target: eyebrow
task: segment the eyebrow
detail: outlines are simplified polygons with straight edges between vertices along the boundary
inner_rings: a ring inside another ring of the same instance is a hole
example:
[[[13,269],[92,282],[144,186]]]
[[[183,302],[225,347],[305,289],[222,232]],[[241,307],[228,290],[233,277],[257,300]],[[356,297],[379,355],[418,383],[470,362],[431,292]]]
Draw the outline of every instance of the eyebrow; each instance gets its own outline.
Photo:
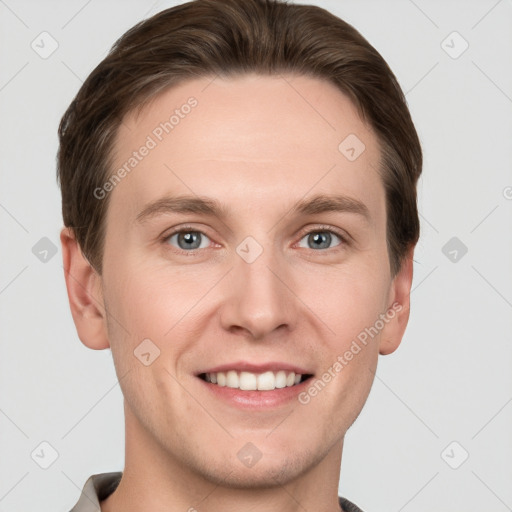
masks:
[[[173,213],[191,213],[200,214],[208,216],[214,216],[222,218],[226,217],[228,213],[227,209],[214,199],[195,196],[187,196],[182,196],[164,197],[146,205],[136,218],[137,222],[141,223],[151,218],[162,214]]]
[[[315,195],[313,198],[308,200],[304,199],[298,202],[291,210],[291,212],[306,215],[311,215],[328,212],[353,213],[362,216],[365,220],[370,221],[371,217],[368,207],[361,201],[357,199],[342,195],[322,195]]]
[[[229,217],[229,209],[218,201],[211,198],[197,196],[181,195],[183,196],[164,197],[146,205],[135,219],[139,224],[159,215],[173,213],[184,214],[188,213],[205,215],[222,219]],[[357,199],[342,195],[319,194],[310,199],[303,199],[297,202],[288,212],[297,215],[312,215],[329,212],[352,213],[360,215],[367,221],[371,221],[371,216],[368,208],[364,203]]]

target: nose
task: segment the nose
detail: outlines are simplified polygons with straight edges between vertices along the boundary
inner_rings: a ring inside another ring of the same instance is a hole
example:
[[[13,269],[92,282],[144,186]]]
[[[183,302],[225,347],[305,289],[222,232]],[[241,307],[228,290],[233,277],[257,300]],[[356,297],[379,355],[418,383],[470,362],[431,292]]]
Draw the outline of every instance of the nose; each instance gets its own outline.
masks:
[[[251,263],[236,255],[234,267],[229,274],[225,283],[226,289],[226,298],[221,307],[220,317],[223,328],[232,333],[243,333],[255,340],[260,340],[276,336],[278,331],[289,332],[295,328],[297,316],[297,299],[294,297],[290,274],[286,269],[286,262],[279,259],[266,249],[256,260]]]

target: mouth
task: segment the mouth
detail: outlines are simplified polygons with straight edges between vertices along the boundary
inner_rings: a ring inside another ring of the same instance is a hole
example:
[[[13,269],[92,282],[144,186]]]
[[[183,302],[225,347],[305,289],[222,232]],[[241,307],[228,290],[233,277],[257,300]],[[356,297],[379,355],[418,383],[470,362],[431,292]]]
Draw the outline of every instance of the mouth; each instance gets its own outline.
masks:
[[[311,378],[314,374],[302,373],[298,373],[282,369],[284,370],[273,371],[255,372],[234,370],[205,372],[198,375],[202,380],[218,387],[223,387],[247,391],[272,391],[279,389],[294,387],[299,385]]]
[[[310,380],[314,377],[314,373],[307,368],[280,361],[260,363],[245,361],[238,361],[204,369],[195,375],[202,384],[204,391],[211,397],[231,407],[258,414],[275,411],[282,407],[288,407],[296,401],[299,394],[310,385]]]

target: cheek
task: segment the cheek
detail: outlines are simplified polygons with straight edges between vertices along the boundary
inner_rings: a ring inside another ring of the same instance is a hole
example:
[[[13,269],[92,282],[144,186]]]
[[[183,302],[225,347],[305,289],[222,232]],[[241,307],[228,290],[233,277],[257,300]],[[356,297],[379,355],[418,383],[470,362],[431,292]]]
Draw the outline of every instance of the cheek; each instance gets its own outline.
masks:
[[[380,314],[385,312],[387,302],[388,282],[381,272],[374,271],[371,265],[354,265],[341,268],[341,267],[305,280],[300,295],[303,301],[322,322],[329,339],[333,340],[333,348],[341,350],[367,328],[375,324]]]
[[[166,365],[173,374],[183,371],[181,364],[185,355],[191,353],[197,356],[200,349],[198,346],[204,329],[211,328],[211,324],[206,324],[208,316],[215,307],[209,307],[210,297],[204,297],[222,277],[223,271],[204,270],[200,272],[187,269],[170,269],[168,265],[159,267],[147,268],[138,264],[122,266],[121,260],[118,266],[108,274],[109,278],[106,287],[108,291],[105,300],[109,310],[108,331],[112,352],[120,373],[125,372],[140,364],[134,356],[141,351],[144,342],[150,351],[154,351],[158,356],[156,363]]]
[[[389,284],[387,274],[379,270],[383,262],[376,260],[333,273],[327,281],[329,285],[328,292],[324,291],[320,303],[323,309],[318,314],[323,316],[334,333],[328,339],[328,345],[325,349],[325,356],[322,360],[324,372],[318,379],[329,383],[326,387],[325,400],[337,404],[337,408],[346,408],[355,414],[360,411],[370,391],[377,365],[379,344],[382,329],[385,324],[381,319],[381,315],[386,312]],[[347,418],[355,417],[348,413]]]
[[[153,336],[159,339],[165,336],[193,307],[204,293],[204,286],[199,279],[189,274],[185,276],[183,271],[169,271],[169,269],[148,269],[135,265],[128,268],[117,267],[116,272],[112,273],[110,281],[115,284],[110,290],[109,301],[113,312],[117,313],[119,321],[126,325],[132,337],[148,337]]]

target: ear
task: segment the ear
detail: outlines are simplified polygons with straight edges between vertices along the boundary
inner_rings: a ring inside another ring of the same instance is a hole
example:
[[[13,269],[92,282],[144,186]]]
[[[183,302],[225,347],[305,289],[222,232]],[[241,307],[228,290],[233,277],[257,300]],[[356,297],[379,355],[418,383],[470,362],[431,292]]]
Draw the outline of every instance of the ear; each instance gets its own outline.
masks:
[[[388,300],[388,308],[386,314],[388,320],[382,332],[379,347],[379,354],[386,355],[395,351],[401,343],[409,318],[410,310],[410,293],[413,276],[413,259],[414,247],[411,247],[408,252],[397,275],[393,279],[390,288]]]
[[[110,344],[107,337],[106,318],[100,276],[83,255],[72,230],[68,227],[61,230],[60,237],[62,248],[64,272],[68,297],[71,311],[78,335],[83,344],[89,348],[97,350],[109,348]]]

